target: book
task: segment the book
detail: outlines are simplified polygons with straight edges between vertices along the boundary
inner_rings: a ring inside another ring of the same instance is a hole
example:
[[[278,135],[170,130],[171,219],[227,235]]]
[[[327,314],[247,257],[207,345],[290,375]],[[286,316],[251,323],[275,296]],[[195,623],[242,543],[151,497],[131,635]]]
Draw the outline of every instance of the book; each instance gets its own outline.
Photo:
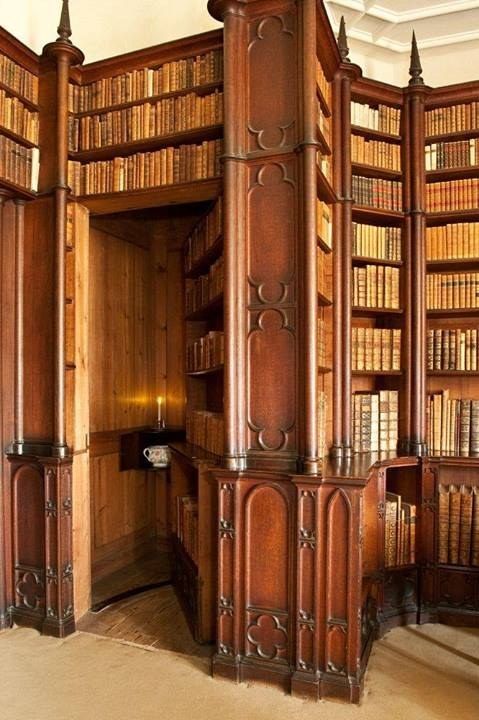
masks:
[[[449,536],[448,559],[449,564],[458,564],[459,560],[459,550],[460,520],[461,496],[459,487],[455,485],[450,485],[449,490]]]
[[[382,104],[374,106],[354,101],[351,104],[351,124],[360,127],[362,127],[392,135],[400,136],[400,109]]]
[[[438,486],[438,504],[439,508],[438,537],[438,562],[442,564],[447,564],[449,555],[449,487],[440,483]]]
[[[471,547],[472,527],[473,495],[471,486],[461,485],[460,490],[460,517],[459,544],[458,563],[465,566],[470,564]]]

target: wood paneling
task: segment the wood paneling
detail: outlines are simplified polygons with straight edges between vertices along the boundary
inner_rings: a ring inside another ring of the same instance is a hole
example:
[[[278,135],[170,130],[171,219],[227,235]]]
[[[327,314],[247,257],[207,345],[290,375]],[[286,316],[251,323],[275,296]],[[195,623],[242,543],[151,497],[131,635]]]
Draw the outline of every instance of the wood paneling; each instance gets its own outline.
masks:
[[[156,398],[158,391],[155,385],[152,318],[155,307],[151,300],[152,271],[149,254],[146,250],[118,238],[107,232],[91,227],[90,239],[90,431],[95,432],[153,424],[156,419]]]

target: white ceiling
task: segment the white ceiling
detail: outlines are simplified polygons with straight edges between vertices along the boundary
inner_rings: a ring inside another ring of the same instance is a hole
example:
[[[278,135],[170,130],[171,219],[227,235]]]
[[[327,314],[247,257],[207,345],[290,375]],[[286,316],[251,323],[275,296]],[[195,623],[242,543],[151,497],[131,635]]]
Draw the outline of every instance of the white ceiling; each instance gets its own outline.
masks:
[[[479,79],[479,0],[352,0],[324,0],[336,33],[341,15],[345,15],[352,59],[363,68],[364,75],[399,85],[407,85],[411,34],[414,27],[417,36],[426,82],[434,86]],[[84,52],[88,62],[220,27],[207,13],[207,0],[99,0],[70,0],[73,40]],[[43,45],[55,39],[62,0],[0,0],[0,24],[37,52],[41,52]]]

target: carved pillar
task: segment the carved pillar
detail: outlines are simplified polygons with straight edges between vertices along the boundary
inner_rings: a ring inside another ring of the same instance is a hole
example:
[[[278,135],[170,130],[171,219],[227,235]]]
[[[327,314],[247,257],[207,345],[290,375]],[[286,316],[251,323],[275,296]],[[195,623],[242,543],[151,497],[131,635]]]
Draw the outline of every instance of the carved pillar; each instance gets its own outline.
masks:
[[[338,284],[335,288],[335,297],[341,296],[340,319],[338,313],[339,327],[334,328],[340,333],[341,340],[337,341],[335,359],[334,366],[335,372],[341,374],[341,438],[339,446],[333,453],[337,456],[348,457],[352,455],[352,382],[351,357],[352,317],[351,313],[352,301],[352,209],[354,201],[352,195],[351,140],[351,83],[360,76],[360,67],[343,61],[338,71],[334,87],[339,95],[338,105],[340,112],[341,181],[339,194],[341,211],[339,236],[340,250],[340,259],[336,260],[337,268],[335,279]]]
[[[425,127],[425,99],[429,91],[421,76],[421,68],[415,38],[413,34],[410,72],[411,78],[405,99],[406,121],[409,125],[406,163],[409,181],[410,205],[407,209],[409,218],[406,227],[410,234],[409,238],[411,283],[411,295],[408,299],[411,309],[408,318],[410,325],[407,333],[409,337],[411,356],[413,360],[409,379],[411,420],[408,454],[420,456],[427,454],[426,437],[426,287],[425,214],[425,172],[424,149]]]
[[[226,347],[225,400],[227,461],[231,470],[249,467],[312,472],[318,472],[317,408],[317,340],[316,215],[316,152],[314,59],[316,51],[316,3],[312,0],[302,2],[262,0],[253,2],[236,0],[210,0],[209,11],[225,23],[225,153],[224,182],[225,206],[225,325]],[[274,83],[266,70],[274,65]]]
[[[68,454],[65,425],[65,251],[66,223],[68,192],[68,87],[70,66],[82,64],[84,57],[81,51],[72,45],[70,40],[71,32],[67,0],[64,0],[62,14],[58,28],[59,36],[56,41],[45,46],[43,53],[44,57],[53,60],[56,66],[56,135],[54,148],[56,163],[55,186],[53,187],[55,216],[54,229],[55,257],[55,299],[54,330],[55,340],[54,367],[55,382],[54,389],[54,432],[53,455],[64,459]]]

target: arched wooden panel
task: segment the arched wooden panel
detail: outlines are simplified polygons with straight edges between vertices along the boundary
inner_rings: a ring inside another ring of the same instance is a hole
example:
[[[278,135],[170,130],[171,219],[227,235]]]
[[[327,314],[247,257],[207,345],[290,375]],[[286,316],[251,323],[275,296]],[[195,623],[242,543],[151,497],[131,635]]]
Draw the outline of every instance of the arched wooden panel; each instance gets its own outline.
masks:
[[[49,508],[45,506],[45,498],[43,474],[42,469],[31,464],[20,466],[15,472],[12,479],[12,502],[13,552],[15,595],[15,606],[35,612],[43,612],[45,605],[45,512],[57,512],[54,507]]]

